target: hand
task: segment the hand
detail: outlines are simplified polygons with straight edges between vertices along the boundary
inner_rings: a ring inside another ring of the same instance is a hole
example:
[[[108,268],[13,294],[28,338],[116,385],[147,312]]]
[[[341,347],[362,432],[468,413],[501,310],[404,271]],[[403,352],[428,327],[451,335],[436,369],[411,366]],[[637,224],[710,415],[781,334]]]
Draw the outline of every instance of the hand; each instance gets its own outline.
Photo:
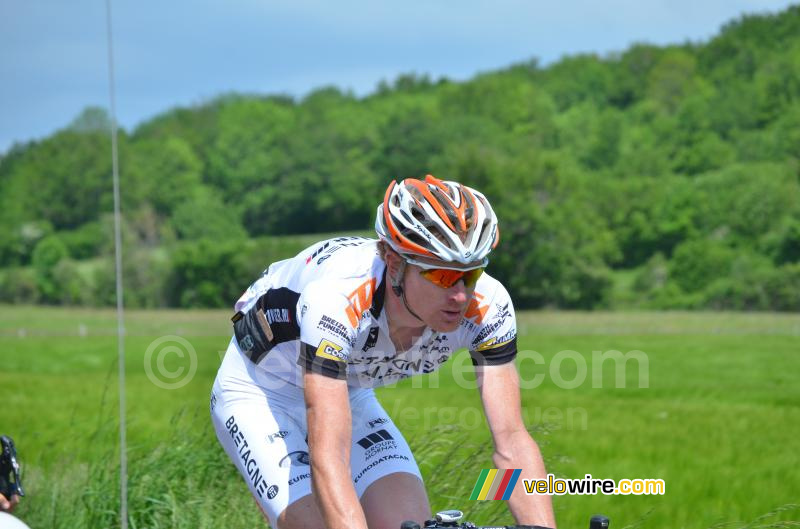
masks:
[[[0,494],[0,511],[12,512],[19,502],[20,498],[17,494],[12,495],[10,501],[2,494]]]

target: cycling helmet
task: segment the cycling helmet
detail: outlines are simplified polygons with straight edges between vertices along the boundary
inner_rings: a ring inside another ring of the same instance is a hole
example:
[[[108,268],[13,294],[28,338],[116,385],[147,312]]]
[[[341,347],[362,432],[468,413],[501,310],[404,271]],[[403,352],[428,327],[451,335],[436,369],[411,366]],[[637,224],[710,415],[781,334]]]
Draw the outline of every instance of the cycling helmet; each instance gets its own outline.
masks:
[[[383,203],[378,206],[375,227],[379,238],[387,243],[393,250],[407,258],[421,257],[470,267],[485,266],[488,261],[487,256],[500,240],[497,219],[486,197],[480,192],[458,183],[440,180],[428,174],[424,180],[408,178],[398,183],[393,180],[387,189]]]

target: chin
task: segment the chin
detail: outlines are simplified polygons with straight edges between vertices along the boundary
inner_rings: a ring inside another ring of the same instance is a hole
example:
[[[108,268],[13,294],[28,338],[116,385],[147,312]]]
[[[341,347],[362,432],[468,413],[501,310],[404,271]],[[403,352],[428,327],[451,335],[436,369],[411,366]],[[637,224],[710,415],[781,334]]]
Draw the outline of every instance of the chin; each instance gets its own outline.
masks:
[[[462,320],[458,319],[460,320],[453,322],[444,322],[440,321],[435,324],[430,326],[434,331],[442,333],[451,332],[455,331],[459,326]]]

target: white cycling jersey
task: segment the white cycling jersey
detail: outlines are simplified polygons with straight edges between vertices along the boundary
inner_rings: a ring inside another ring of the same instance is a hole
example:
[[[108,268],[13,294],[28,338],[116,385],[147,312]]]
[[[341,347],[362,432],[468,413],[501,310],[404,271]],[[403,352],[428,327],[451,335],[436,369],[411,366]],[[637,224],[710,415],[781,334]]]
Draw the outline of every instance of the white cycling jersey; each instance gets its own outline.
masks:
[[[295,257],[272,264],[257,281],[252,284],[236,303],[234,322],[235,337],[242,352],[261,369],[292,385],[301,386],[303,368],[346,380],[350,386],[366,388],[393,383],[405,377],[436,371],[456,350],[467,347],[475,364],[493,365],[512,361],[516,354],[516,327],[513,306],[507,291],[499,282],[485,273],[479,278],[465,314],[458,328],[452,332],[440,333],[427,328],[407,351],[398,351],[389,337],[389,329],[383,305],[386,287],[385,264],[378,254],[376,240],[358,237],[340,237],[316,243]]]

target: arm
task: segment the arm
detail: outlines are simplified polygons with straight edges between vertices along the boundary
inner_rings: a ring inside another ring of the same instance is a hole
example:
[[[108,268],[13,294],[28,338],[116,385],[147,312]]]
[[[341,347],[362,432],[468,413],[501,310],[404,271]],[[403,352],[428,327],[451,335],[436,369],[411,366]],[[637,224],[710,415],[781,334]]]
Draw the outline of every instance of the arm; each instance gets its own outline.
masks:
[[[499,365],[487,366],[476,366],[477,381],[485,413],[491,432],[495,448],[493,463],[497,468],[505,469],[518,468],[522,469],[522,477],[529,479],[544,479],[546,475],[545,467],[539,448],[525,428],[521,414],[521,401],[518,376],[514,361]],[[551,498],[545,495],[526,495],[523,487],[516,486],[508,503],[509,508],[518,524],[537,525],[556,528]]]
[[[351,479],[350,458],[352,421],[346,382],[308,371],[304,376],[308,429],[308,439],[314,496],[326,526],[331,529],[367,529],[366,520]]]
[[[19,503],[19,496],[15,494],[11,496],[11,499],[9,500],[0,492],[0,511],[12,512],[17,504]]]

